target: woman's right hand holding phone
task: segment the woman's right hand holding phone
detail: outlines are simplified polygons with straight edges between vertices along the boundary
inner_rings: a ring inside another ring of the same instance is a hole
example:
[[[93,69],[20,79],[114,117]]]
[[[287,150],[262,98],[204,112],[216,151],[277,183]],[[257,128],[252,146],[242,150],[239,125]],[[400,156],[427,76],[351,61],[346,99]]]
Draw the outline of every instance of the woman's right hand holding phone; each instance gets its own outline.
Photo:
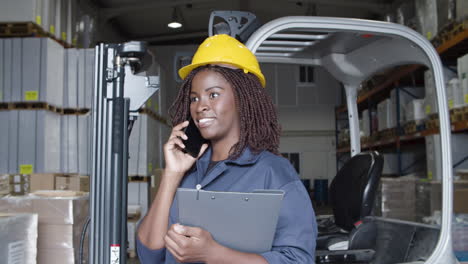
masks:
[[[176,173],[181,175],[181,177],[192,167],[196,160],[197,159],[188,154],[183,152],[185,146],[182,139],[187,140],[187,135],[183,132],[184,128],[188,126],[189,121],[185,121],[173,127],[171,134],[168,140],[164,146],[165,166],[166,172]],[[208,144],[204,144],[201,149],[200,155],[208,148]]]

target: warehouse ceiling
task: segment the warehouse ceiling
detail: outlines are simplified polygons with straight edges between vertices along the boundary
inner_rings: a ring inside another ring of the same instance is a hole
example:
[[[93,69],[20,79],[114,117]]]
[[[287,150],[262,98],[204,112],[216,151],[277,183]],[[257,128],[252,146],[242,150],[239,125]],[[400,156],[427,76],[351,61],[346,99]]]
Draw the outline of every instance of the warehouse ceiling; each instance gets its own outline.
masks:
[[[106,31],[113,31],[114,36],[120,36],[122,41],[131,40],[142,40],[147,41],[152,45],[196,44],[204,39],[207,35],[209,17],[211,12],[217,10],[235,10],[246,11],[254,13],[262,24],[279,17],[286,16],[298,16],[309,15],[326,16],[349,17],[369,19],[379,19],[389,10],[396,0],[256,0],[252,1],[244,0],[88,0],[93,10],[97,10],[97,27]],[[172,29],[167,26],[174,14],[174,10],[181,19],[183,26],[177,29]],[[104,38],[100,41],[109,41]]]

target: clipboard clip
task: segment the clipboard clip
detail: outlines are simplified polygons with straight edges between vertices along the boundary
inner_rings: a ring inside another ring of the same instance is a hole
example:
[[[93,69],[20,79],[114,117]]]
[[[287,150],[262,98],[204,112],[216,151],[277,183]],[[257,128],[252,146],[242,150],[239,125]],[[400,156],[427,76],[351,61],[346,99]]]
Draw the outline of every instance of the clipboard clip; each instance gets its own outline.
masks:
[[[196,200],[199,200],[199,191],[201,190],[201,186],[202,185],[198,184],[196,186],[197,191]]]

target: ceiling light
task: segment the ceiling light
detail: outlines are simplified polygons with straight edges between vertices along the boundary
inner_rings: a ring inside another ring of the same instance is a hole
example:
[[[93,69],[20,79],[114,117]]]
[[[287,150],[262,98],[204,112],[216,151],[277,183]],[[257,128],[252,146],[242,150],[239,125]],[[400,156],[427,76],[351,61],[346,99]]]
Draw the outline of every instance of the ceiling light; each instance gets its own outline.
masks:
[[[177,11],[178,11],[176,6],[175,8],[174,6],[171,22],[167,24],[169,28],[174,28],[174,29],[182,27],[182,21],[181,17]]]

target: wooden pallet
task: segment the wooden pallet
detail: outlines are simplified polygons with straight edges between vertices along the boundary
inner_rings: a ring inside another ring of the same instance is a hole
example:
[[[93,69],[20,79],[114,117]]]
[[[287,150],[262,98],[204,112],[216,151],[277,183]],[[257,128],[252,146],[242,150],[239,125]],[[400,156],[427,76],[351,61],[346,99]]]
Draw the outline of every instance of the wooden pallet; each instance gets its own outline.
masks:
[[[428,119],[425,124],[427,129],[438,129],[440,124],[439,123],[439,119]]]
[[[61,112],[60,108],[57,107],[52,105],[45,102],[11,102],[13,103],[9,103],[8,110],[46,110],[60,114]]]
[[[149,116],[159,122],[165,125],[170,126],[172,126],[171,125],[168,120],[164,117],[158,114],[153,112],[151,109],[147,108],[141,108],[139,111],[140,114],[145,114]]]
[[[53,34],[47,32],[35,23],[31,22],[0,22],[0,38],[26,37],[45,37],[53,39],[65,48],[73,48],[73,45],[61,39],[56,38]]]
[[[62,108],[49,104],[45,102],[11,102],[7,103],[0,103],[0,111],[17,110],[47,110],[58,114],[65,115],[85,115],[89,113],[91,109],[83,108]]]
[[[85,115],[89,113],[90,111],[90,109],[84,108],[60,108],[61,114],[66,115]]]
[[[382,140],[392,139],[396,137],[397,133],[397,132],[396,128],[389,128],[391,129],[387,129],[380,131],[379,132],[379,139]]]
[[[460,21],[453,21],[453,20],[447,23],[441,30],[435,38],[431,41],[434,46],[437,47],[441,46],[443,43],[455,38],[455,36],[468,29],[468,18],[466,18]]]
[[[404,127],[404,134],[407,134],[405,135],[416,133],[417,131],[416,121],[411,121],[407,122],[403,127]]]
[[[8,23],[2,22],[4,23],[0,23],[0,37],[18,37],[37,36],[41,36],[48,37],[49,34],[44,31],[41,27],[34,23],[30,22],[24,22]]]

